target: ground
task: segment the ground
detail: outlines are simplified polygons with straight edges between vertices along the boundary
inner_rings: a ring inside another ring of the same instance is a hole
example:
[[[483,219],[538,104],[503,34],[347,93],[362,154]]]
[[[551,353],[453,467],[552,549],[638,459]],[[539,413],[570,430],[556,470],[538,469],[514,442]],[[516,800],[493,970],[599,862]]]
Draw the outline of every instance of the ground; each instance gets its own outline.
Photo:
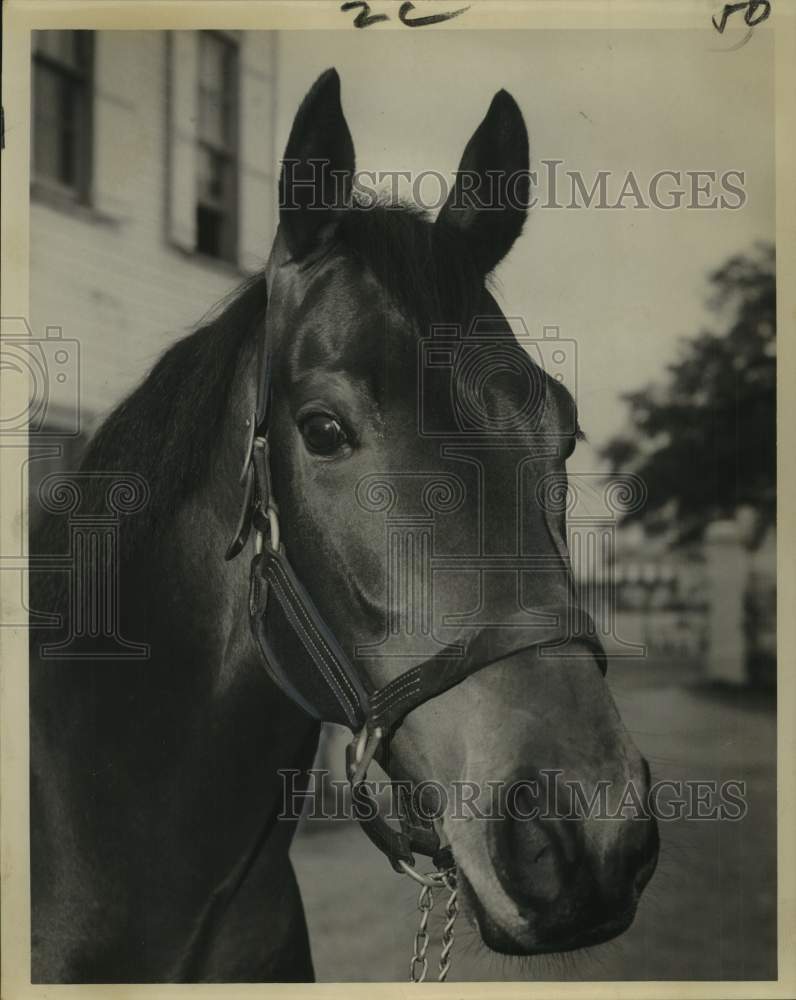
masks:
[[[519,961],[487,952],[465,920],[459,921],[450,981],[499,980],[771,979],[776,977],[776,725],[772,698],[751,693],[710,688],[681,676],[676,686],[660,672],[612,666],[612,686],[623,718],[658,779],[745,780],[748,811],[738,822],[676,821],[661,824],[662,848],[658,869],[643,898],[634,925],[618,940],[582,952]],[[396,874],[354,823],[305,823],[291,850],[305,904],[318,981],[399,981],[407,978],[416,918],[416,885]],[[430,973],[435,968],[443,905],[441,896],[434,913]]]

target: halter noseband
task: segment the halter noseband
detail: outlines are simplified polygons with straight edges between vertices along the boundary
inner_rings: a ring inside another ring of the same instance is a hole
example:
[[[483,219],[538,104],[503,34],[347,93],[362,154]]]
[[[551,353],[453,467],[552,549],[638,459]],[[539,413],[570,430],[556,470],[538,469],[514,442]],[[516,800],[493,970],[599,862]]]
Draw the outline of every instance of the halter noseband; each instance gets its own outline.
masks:
[[[603,674],[606,669],[605,654],[589,614],[577,606],[535,608],[555,619],[548,627],[483,629],[463,649],[447,647],[374,691],[360,677],[291,566],[280,532],[278,508],[271,486],[269,432],[272,390],[272,360],[264,337],[258,342],[256,407],[249,420],[247,444],[241,476],[244,494],[238,526],[225,558],[233,559],[244,549],[253,528],[255,533],[255,554],[251,562],[249,606],[250,624],[268,675],[295,702],[316,720],[346,725],[355,734],[346,751],[346,773],[351,787],[353,811],[368,837],[385,854],[396,871],[406,873],[425,886],[438,886],[439,875],[422,875],[415,870],[414,852],[430,857],[442,873],[454,866],[450,848],[442,846],[431,823],[415,815],[406,801],[407,815],[401,819],[401,830],[395,829],[380,815],[374,796],[365,782],[368,766],[374,758],[383,763],[395,730],[411,711],[455,686],[478,670],[521,650],[564,641],[574,634],[591,648]],[[275,602],[300,645],[289,671],[283,666],[265,627],[269,602]]]

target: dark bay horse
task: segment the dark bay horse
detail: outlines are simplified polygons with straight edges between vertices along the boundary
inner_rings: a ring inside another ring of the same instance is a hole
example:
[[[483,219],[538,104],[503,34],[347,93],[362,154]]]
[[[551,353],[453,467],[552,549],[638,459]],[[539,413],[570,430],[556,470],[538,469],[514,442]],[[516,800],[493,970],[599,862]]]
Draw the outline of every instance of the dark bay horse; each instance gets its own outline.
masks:
[[[37,982],[304,981],[314,976],[300,893],[287,855],[296,823],[282,819],[280,769],[311,767],[320,726],[266,676],[249,625],[249,557],[224,560],[241,502],[240,465],[255,399],[258,344],[266,326],[273,351],[271,470],[283,542],[299,577],[369,691],[455,644],[487,650],[485,667],[413,711],[394,734],[387,763],[391,776],[450,789],[463,782],[477,806],[497,783],[532,781],[546,768],[578,782],[588,797],[602,781],[613,806],[631,781],[644,796],[650,773],[619,719],[593,647],[574,638],[549,656],[527,638],[541,609],[566,606],[574,592],[562,510],[543,502],[544,484],[560,483],[578,433],[572,397],[528,358],[487,287],[487,278],[520,234],[527,210],[508,190],[523,193],[529,158],[525,125],[515,101],[502,90],[468,144],[450,198],[434,222],[411,207],[364,203],[353,194],[354,152],[333,70],[316,82],[296,115],[283,163],[279,227],[265,272],[252,278],[208,323],[167,351],[146,379],[108,418],[89,447],[69,500],[85,515],[101,517],[110,497],[109,476],[146,495],[140,510],[121,518],[118,541],[95,565],[111,562],[120,614],[111,640],[84,627],[79,650],[71,641],[79,602],[99,589],[88,580],[79,595],[68,572],[32,573],[31,607],[60,617],[61,626],[32,628],[30,681],[31,769],[32,977]],[[608,939],[628,927],[657,855],[657,832],[650,818],[474,818],[448,807],[436,823],[454,856],[465,910],[489,948],[514,956],[566,950]],[[71,552],[56,482],[31,550],[44,555]],[[267,622],[287,665],[296,646],[284,620]],[[494,204],[466,192],[489,177]]]

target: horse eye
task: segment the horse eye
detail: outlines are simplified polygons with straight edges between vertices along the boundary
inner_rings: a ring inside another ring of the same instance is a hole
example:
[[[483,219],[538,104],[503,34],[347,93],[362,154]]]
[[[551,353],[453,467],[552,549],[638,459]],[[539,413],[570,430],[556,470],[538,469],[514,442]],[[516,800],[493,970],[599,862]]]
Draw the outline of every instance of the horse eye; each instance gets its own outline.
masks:
[[[335,418],[326,414],[316,413],[308,416],[300,423],[300,430],[309,451],[315,454],[326,456],[332,455],[342,447],[347,441],[347,436],[340,424]]]

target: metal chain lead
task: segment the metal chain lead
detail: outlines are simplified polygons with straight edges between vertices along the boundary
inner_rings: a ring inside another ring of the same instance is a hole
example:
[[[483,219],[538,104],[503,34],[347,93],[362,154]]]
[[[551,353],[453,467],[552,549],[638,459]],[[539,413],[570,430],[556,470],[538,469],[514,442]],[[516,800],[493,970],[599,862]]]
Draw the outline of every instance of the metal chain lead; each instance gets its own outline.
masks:
[[[450,894],[445,908],[446,920],[442,935],[442,947],[440,956],[438,982],[445,982],[450,969],[452,960],[451,953],[454,942],[454,926],[458,912],[458,892],[454,873],[447,873],[445,882]]]
[[[434,904],[433,891],[430,886],[423,886],[420,891],[418,899],[418,909],[421,915],[419,924],[414,941],[414,949],[410,965],[410,982],[421,983],[425,981],[428,967],[427,949],[429,944],[428,923],[431,910]],[[421,968],[418,974],[418,964]]]
[[[428,959],[427,954],[430,938],[428,931],[429,916],[434,905],[434,888],[430,885],[423,885],[418,896],[418,909],[420,913],[419,925],[415,935],[413,953],[410,964],[410,982],[421,983],[425,981],[428,969]],[[451,965],[451,953],[454,942],[454,926],[458,911],[457,891],[454,870],[442,873],[438,886],[444,885],[450,893],[445,909],[446,919],[442,934],[442,947],[440,956],[438,982],[446,981]]]

